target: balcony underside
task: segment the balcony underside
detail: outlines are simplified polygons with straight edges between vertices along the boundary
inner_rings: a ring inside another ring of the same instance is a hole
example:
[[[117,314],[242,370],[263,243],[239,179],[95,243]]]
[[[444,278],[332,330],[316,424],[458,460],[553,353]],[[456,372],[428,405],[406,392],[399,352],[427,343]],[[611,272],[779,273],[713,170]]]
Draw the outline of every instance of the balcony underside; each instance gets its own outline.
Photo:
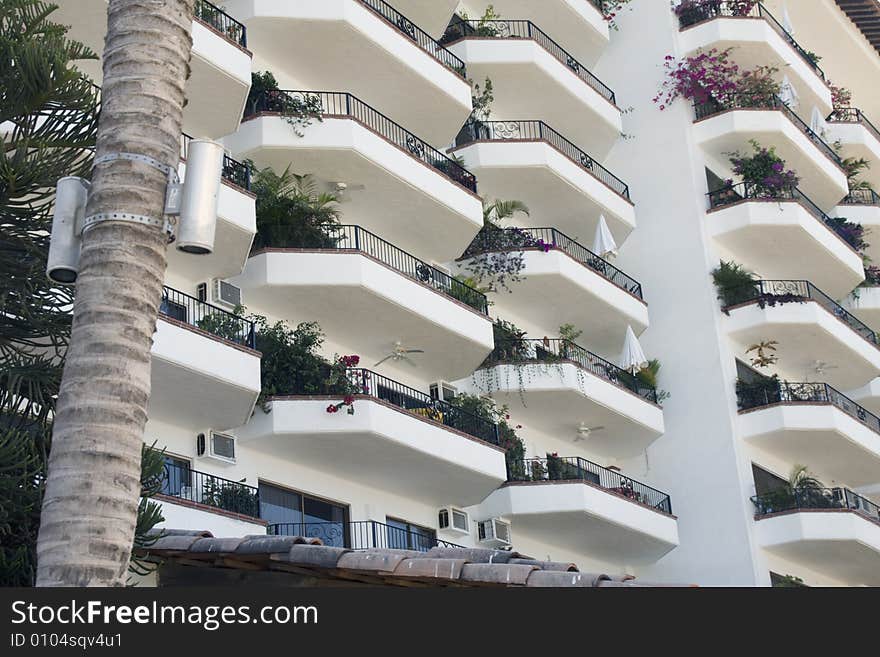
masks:
[[[592,453],[607,459],[623,459],[636,456],[664,432],[663,414],[660,407],[613,383],[567,362],[551,364],[500,365],[477,371],[473,377],[459,381],[456,385],[461,389],[489,395],[501,403],[509,405],[512,415],[518,423],[541,433],[569,440],[574,445],[578,427],[583,423],[590,427],[605,427],[590,433],[586,447]]]
[[[815,217],[797,202],[763,201],[751,201],[717,209],[708,214],[707,219],[709,232],[718,246],[721,258],[727,260],[731,259],[765,279],[799,279],[810,280],[833,297],[840,298],[847,294],[864,279],[864,271],[861,257],[819,219]]]
[[[805,403],[801,404],[784,404],[740,413],[738,419],[739,434],[747,443],[788,464],[807,463],[821,480],[843,482],[856,487],[880,483],[880,434],[835,406],[827,404]]]
[[[865,384],[880,373],[880,349],[814,301],[801,303],[794,302],[760,308],[754,303],[731,309],[726,324],[728,333],[737,348],[736,355],[745,359],[745,350],[758,343],[774,340],[778,343],[774,355],[779,358],[775,369],[782,379],[794,381],[823,381],[840,390],[849,390]]]
[[[223,430],[241,425],[249,418],[260,390],[260,357],[253,351],[237,348],[219,339],[172,323],[160,317],[153,339],[151,379],[152,390],[149,407],[149,417],[202,431],[209,428]]]
[[[298,173],[313,174],[325,189],[335,191],[337,182],[348,184],[340,208],[344,221],[358,224],[384,238],[393,239],[395,245],[429,262],[447,262],[459,256],[482,226],[482,204],[477,196],[428,165],[423,163],[354,120],[328,117],[322,122],[314,122],[306,128],[303,137],[297,136],[285,120],[277,116],[264,115],[245,121],[237,134],[225,138],[226,146],[241,157],[253,159],[259,168],[270,166],[279,173],[289,166]]]
[[[235,131],[239,123],[250,86],[251,74],[251,55],[239,46],[197,20],[193,20],[192,30],[193,46],[190,64],[191,73],[186,86],[187,104],[184,109],[184,131],[198,137],[218,138]],[[50,16],[52,21],[71,26],[68,37],[84,43],[100,56],[103,50],[107,23],[107,0],[56,0],[60,8]],[[86,60],[79,63],[81,69],[98,85],[102,84],[101,60]]]
[[[839,142],[841,145],[840,154],[842,158],[866,159],[871,163],[870,167],[862,171],[858,179],[868,182],[876,189],[880,189],[880,138],[863,125],[859,123],[829,122],[826,141],[833,143]]]
[[[569,323],[584,331],[584,339],[599,353],[619,353],[623,344],[627,325],[631,325],[638,336],[649,324],[647,305],[629,292],[616,285],[600,274],[561,251],[523,251],[522,281],[510,283],[510,293],[503,290],[491,296],[498,316],[517,319],[514,323],[525,327],[531,320],[540,324],[540,335],[557,331],[559,326]]]
[[[421,0],[395,0],[394,7],[401,13],[435,39],[439,39],[443,34],[459,3],[459,0],[432,0],[428,2]]]
[[[512,534],[515,546],[519,537],[526,536],[590,558],[608,562],[635,565],[653,563],[679,544],[677,521],[672,517],[634,503],[608,491],[580,482],[533,482],[521,484],[509,484],[492,493],[480,506],[480,513],[487,517],[503,517],[512,521]]]
[[[732,46],[731,59],[744,70],[751,70],[759,66],[772,66],[778,68],[777,81],[781,82],[786,75],[798,94],[800,104],[797,111],[808,120],[814,105],[826,116],[831,112],[832,106],[830,89],[816,72],[778,32],[764,18],[729,18],[721,17],[682,30],[680,36],[683,53],[692,54],[701,49],[707,51],[716,47],[720,52]]]
[[[452,44],[449,49],[466,63],[469,76],[477,82],[489,77],[493,84],[492,121],[514,121],[526,118],[540,119],[594,156],[604,157],[620,136],[623,127],[620,110],[596,91],[576,73],[531,39],[467,38]]]
[[[266,69],[274,72],[282,87],[348,92],[383,110],[389,117],[433,144],[441,145],[450,141],[471,113],[471,90],[466,80],[358,0],[300,0],[296,2],[263,2],[259,0],[227,0],[228,10],[247,26],[250,40],[259,44],[259,52]]]
[[[237,279],[249,306],[258,307],[273,316],[314,321],[337,343],[354,348],[365,364],[376,362],[390,354],[397,340],[409,348],[422,348],[426,353],[412,356],[419,369],[446,380],[467,376],[493,348],[493,330],[488,317],[364,255],[350,252],[308,252],[272,252],[259,254],[251,258],[244,274]],[[388,360],[380,372],[386,375],[396,367]],[[412,375],[412,365],[396,365],[407,375]]]
[[[880,586],[880,525],[862,517],[857,512],[816,510],[782,514],[758,520],[756,524],[757,541],[762,548],[791,562],[850,585]]]
[[[727,111],[698,121],[694,124],[696,141],[718,162],[727,162],[731,152],[750,153],[751,149],[750,140],[755,140],[763,146],[775,146],[778,155],[786,162],[787,167],[796,171],[801,180],[799,187],[824,211],[838,204],[849,192],[846,176],[842,169],[808,138],[806,134],[779,110],[743,109]]]
[[[846,299],[845,307],[858,318],[872,328],[880,328],[880,287],[861,287],[854,291],[853,296]]]
[[[238,187],[223,182],[219,189],[214,250],[211,254],[197,256],[181,253],[172,245],[168,250],[169,269],[190,281],[195,281],[215,277],[226,278],[240,274],[246,263],[256,230],[255,198]],[[185,180],[185,164],[179,167],[181,178]]]
[[[478,177],[480,194],[487,199],[516,199],[524,202],[530,208],[530,218],[518,214],[516,221],[521,224],[539,227],[551,221],[553,226],[581,243],[591,244],[600,215],[604,214],[616,241],[620,246],[635,226],[635,210],[632,204],[552,146],[542,141],[484,141],[458,148],[453,152],[464,159],[466,168]]]
[[[610,34],[607,22],[591,0],[543,0],[539,3],[532,0],[466,0],[461,3],[472,17],[480,17],[490,3],[504,19],[517,20],[530,20],[582,63],[588,66],[594,65],[610,41]]]
[[[452,504],[464,506],[478,503],[507,478],[504,454],[500,449],[424,420],[414,414],[367,399],[356,399],[354,403],[355,415],[326,413],[327,399],[299,399],[275,399],[268,415],[258,409],[249,424],[238,431],[239,440],[248,446],[287,461],[293,461],[386,491],[438,506]]]

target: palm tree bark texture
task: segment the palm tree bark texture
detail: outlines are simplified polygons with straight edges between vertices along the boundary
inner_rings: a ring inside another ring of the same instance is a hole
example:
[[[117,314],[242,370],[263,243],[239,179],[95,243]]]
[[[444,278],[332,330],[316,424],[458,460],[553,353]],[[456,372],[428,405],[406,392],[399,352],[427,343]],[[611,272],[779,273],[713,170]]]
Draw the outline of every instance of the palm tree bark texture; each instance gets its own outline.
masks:
[[[151,349],[167,261],[167,238],[160,227],[108,220],[90,227],[83,236],[71,338],[59,394],[37,549],[37,586],[124,586],[134,534],[141,484],[141,450],[151,388]],[[103,94],[97,137],[96,161],[109,154],[128,153],[143,155],[176,168],[192,44],[191,31],[194,0],[109,0],[107,33],[103,58]],[[117,158],[94,166],[86,216],[116,212],[162,218],[168,176],[146,163]]]

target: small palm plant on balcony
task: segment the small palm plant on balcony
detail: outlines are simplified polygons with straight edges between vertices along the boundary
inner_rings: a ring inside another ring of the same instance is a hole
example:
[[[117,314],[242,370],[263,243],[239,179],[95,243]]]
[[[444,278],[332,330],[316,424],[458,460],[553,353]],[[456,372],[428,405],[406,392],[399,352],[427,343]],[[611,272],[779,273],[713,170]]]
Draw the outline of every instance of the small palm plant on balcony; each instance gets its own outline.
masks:
[[[742,266],[732,261],[721,261],[718,267],[712,271],[712,277],[718,293],[718,297],[723,307],[729,307],[755,298],[758,293],[758,280],[755,275],[748,271]]]

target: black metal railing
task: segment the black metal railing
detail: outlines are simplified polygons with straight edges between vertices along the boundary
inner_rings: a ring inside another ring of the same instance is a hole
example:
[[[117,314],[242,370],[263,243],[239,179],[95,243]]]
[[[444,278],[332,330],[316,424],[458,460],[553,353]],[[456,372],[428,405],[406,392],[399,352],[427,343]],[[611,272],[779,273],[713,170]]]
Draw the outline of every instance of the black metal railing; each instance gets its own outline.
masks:
[[[827,117],[827,121],[831,122],[850,123],[857,123],[863,126],[871,132],[876,139],[880,140],[880,131],[867,117],[859,108],[837,108]]]
[[[824,212],[807,196],[795,186],[787,186],[779,188],[769,189],[765,186],[756,184],[752,182],[741,182],[733,185],[729,185],[708,194],[710,209],[724,207],[748,200],[775,201],[796,201],[813,216],[820,221],[854,249],[842,227]]]
[[[221,177],[225,180],[245,190],[250,190],[251,182],[251,171],[250,166],[236,160],[224,153]],[[180,158],[186,160],[189,144],[193,137],[182,132],[180,148]]]
[[[222,9],[204,0],[196,0],[194,11],[194,17],[208,24],[231,40],[239,44],[243,47],[247,48],[247,36],[246,27],[228,14]]]
[[[161,494],[256,518],[260,517],[259,489],[249,485],[191,469],[191,468],[166,462],[162,485]]]
[[[736,93],[727,95],[722,98],[711,98],[704,102],[694,102],[696,120],[701,120],[728,111],[740,109],[776,110],[781,112],[800,130],[830,159],[842,168],[842,160],[835,150],[816,133],[794,112],[781,100],[777,97],[764,94],[749,94]]]
[[[459,39],[473,37],[507,39],[529,39],[534,41],[560,62],[577,75],[593,89],[612,104],[616,103],[615,93],[561,46],[533,23],[527,20],[465,20],[457,16],[452,19],[440,43],[450,43]]]
[[[842,205],[880,205],[880,195],[874,189],[851,189],[849,193],[841,202]]]
[[[294,239],[285,239],[283,226],[279,227],[278,231],[270,231],[265,235],[257,234],[254,243],[254,251],[264,248],[293,248],[339,250],[355,250],[370,256],[394,270],[426,285],[443,294],[459,301],[483,314],[488,314],[488,301],[485,294],[430,265],[359,226],[334,224],[322,227],[322,230],[311,239],[297,232]]]
[[[552,363],[571,362],[586,371],[612,383],[633,392],[647,401],[657,404],[658,398],[656,389],[643,383],[633,374],[568,340],[557,338],[529,339],[525,338],[498,343],[481,367],[490,367],[496,364],[513,363]]]
[[[673,513],[669,495],[637,481],[620,473],[603,467],[580,457],[567,457],[549,456],[545,458],[534,458],[508,464],[508,481],[587,481],[639,503],[669,514]]]
[[[268,526],[268,535],[297,536],[320,539],[324,545],[343,547],[354,550],[385,549],[396,549],[426,552],[435,547],[446,547],[459,548],[463,546],[439,539],[432,533],[413,531],[376,521],[352,521],[348,522],[313,522],[272,524]]]
[[[471,121],[464,126],[455,139],[454,147],[461,147],[474,142],[483,141],[544,141],[553,146],[574,163],[583,168],[614,191],[629,201],[630,197],[628,186],[590,156],[543,122],[534,120],[530,121],[493,121],[489,122]]]
[[[375,109],[349,93],[336,92],[287,90],[274,90],[261,93],[246,108],[245,118],[262,112],[283,113],[291,104],[300,105],[308,101],[310,105],[319,106],[321,116],[343,116],[352,118],[378,134],[391,143],[399,147],[416,159],[430,166],[451,180],[476,193],[477,183],[475,176],[462,166]]]
[[[679,18],[680,27],[684,28],[713,19],[727,17],[742,17],[762,18],[779,34],[816,73],[821,79],[825,80],[825,74],[811,54],[803,48],[776,18],[760,3],[749,2],[741,0],[701,0],[697,2],[690,0],[685,0],[675,11]]]
[[[808,281],[802,280],[758,280],[739,289],[731,297],[737,301],[734,305],[749,303],[756,303],[761,306],[812,301],[817,303],[830,313],[845,323],[854,331],[873,344],[878,345],[876,333],[830,297]]]
[[[418,45],[418,47],[465,79],[467,80],[466,67],[464,62],[440,43],[431,37],[398,11],[382,0],[359,0],[362,4],[378,15],[404,35]]]
[[[804,382],[805,383],[780,381],[773,378],[751,384],[738,383],[737,388],[738,408],[743,411],[779,404],[811,403],[832,405],[866,425],[875,432],[880,433],[880,418],[838,391],[826,383]]]
[[[761,495],[752,496],[751,500],[756,507],[757,515],[765,515],[787,511],[821,509],[844,509],[856,512],[875,522],[880,522],[880,506],[872,501],[845,488],[808,488],[797,490],[791,490],[783,488]]]
[[[579,243],[554,228],[537,228],[511,227],[510,228],[494,229],[501,232],[501,237],[481,231],[465,251],[464,258],[494,250],[514,250],[530,248],[557,249],[569,255],[578,262],[596,272],[614,284],[629,292],[638,298],[643,299],[641,284],[603,258],[597,255]]]
[[[188,324],[206,332],[237,344],[251,348],[255,348],[255,327],[252,321],[205,302],[165,285],[163,289],[163,295],[159,310],[160,314],[175,320]]]

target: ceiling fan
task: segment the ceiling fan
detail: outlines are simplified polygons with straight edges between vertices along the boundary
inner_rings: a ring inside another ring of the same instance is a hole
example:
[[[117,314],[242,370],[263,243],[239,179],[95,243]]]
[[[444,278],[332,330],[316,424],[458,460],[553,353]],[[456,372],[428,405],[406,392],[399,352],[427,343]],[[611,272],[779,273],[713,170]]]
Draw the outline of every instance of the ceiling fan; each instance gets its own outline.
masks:
[[[824,374],[829,370],[840,368],[838,365],[834,365],[822,360],[816,360],[814,363],[814,368],[813,370],[816,375],[820,376]]]
[[[593,432],[598,431],[605,429],[605,426],[599,426],[591,427],[586,424],[582,422],[576,431],[574,442],[579,442],[585,440],[589,438]]]
[[[413,366],[417,364],[408,356],[411,354],[419,354],[426,353],[421,349],[405,349],[400,341],[396,341],[393,346],[391,353],[383,358],[374,365],[374,368],[390,360],[393,362],[405,362]]]

